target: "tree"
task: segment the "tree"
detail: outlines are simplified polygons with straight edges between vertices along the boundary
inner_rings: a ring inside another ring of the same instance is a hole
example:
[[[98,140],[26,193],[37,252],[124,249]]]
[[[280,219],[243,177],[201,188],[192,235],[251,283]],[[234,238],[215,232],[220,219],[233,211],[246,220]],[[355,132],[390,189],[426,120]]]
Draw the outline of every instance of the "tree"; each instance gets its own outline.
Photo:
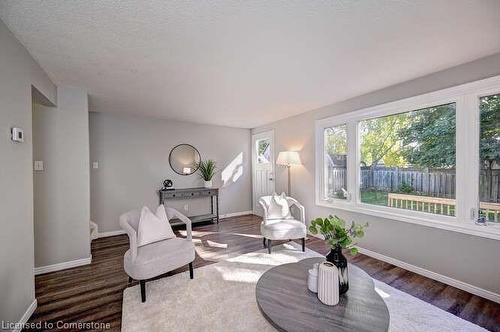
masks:
[[[392,116],[384,117],[367,120],[360,123],[361,141],[361,159],[362,163],[368,166],[374,166],[382,160],[385,165],[391,167],[404,166],[408,163],[400,153],[401,146],[401,142],[398,135],[398,129],[405,127],[409,119],[405,113]],[[331,157],[338,155],[343,155],[347,154],[347,133],[346,126],[343,125],[325,129],[325,142],[326,150]]]
[[[399,135],[399,131],[408,126],[408,113],[399,114],[367,120],[360,122],[361,150],[361,161],[368,166],[374,166],[382,160],[385,166],[392,167],[399,167],[407,165],[407,161],[401,153],[402,143]]]
[[[327,153],[331,156],[340,154],[341,155],[347,155],[347,130],[345,125],[337,126],[325,129],[325,145]]]
[[[456,127],[455,104],[448,104],[407,113],[410,119],[409,125],[400,129],[397,134],[402,143],[402,147],[401,154],[407,159],[410,164],[421,167],[425,167],[448,168],[455,167],[456,143],[455,144]]]
[[[410,165],[426,168],[454,168],[456,164],[456,119],[455,104],[447,104],[425,109],[361,121],[359,126],[361,141],[361,162],[368,166],[374,166],[382,160],[387,167],[398,167]],[[489,184],[490,198],[492,189],[492,171],[495,165],[500,165],[500,94],[484,97],[480,101],[480,156],[482,168],[486,170]],[[345,127],[339,126],[333,128],[329,128],[325,135],[326,147],[330,155],[347,153],[347,144]]]

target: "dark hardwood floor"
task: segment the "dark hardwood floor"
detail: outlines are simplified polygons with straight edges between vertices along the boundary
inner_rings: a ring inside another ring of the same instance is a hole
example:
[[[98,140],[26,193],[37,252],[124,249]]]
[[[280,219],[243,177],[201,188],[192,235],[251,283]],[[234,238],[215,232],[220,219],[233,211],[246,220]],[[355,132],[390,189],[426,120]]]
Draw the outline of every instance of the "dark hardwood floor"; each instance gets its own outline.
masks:
[[[57,321],[72,322],[100,322],[109,323],[112,330],[120,330],[121,319],[122,293],[127,286],[127,277],[123,270],[123,255],[128,248],[128,239],[126,234],[92,241],[92,263],[89,265],[36,276],[35,283],[38,307],[29,322],[49,321],[55,324]],[[349,260],[375,278],[451,313],[492,331],[500,331],[500,304],[493,302],[378,260],[359,254]],[[214,263],[227,258],[258,250],[263,249],[259,226],[261,218],[249,215],[222,220],[219,225],[211,224],[196,226],[193,231],[193,238],[196,244],[197,254],[194,264],[195,268]],[[310,238],[306,243],[307,247],[325,255],[329,249],[320,239]],[[173,274],[187,270],[187,267],[168,273]],[[186,233],[180,230],[181,236]]]

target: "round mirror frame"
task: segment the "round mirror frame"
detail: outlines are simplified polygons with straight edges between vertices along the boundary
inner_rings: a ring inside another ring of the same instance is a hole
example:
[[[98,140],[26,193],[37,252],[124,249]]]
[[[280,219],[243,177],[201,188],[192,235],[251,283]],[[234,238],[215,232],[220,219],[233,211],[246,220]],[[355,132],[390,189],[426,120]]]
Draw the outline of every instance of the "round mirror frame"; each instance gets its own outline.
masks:
[[[193,145],[185,143],[182,143],[175,146],[170,150],[169,157],[169,164],[172,170],[177,174],[184,176],[188,176],[193,174],[197,172],[199,168],[199,166],[198,164],[191,173],[187,174],[178,172],[172,165],[172,154],[175,149],[181,146],[188,146],[192,148],[198,155],[201,162],[201,155],[200,153]]]

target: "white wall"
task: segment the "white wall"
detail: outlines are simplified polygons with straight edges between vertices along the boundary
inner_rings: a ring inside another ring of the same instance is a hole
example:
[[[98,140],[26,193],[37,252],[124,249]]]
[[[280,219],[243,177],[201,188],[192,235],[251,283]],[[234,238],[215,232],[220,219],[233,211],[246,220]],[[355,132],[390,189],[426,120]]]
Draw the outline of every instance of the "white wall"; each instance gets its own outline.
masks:
[[[168,159],[170,150],[177,144],[188,143],[199,149],[202,159],[215,159],[220,171],[214,181],[214,185],[220,188],[220,215],[251,210],[251,172],[250,149],[250,130],[208,125],[204,125],[142,117],[104,113],[90,113],[90,162],[99,161],[99,169],[91,169],[91,219],[99,225],[99,232],[107,232],[119,230],[118,216],[126,211],[146,205],[153,207],[158,205],[158,190],[166,178],[172,179],[176,188],[197,187],[203,186],[203,182],[197,174],[186,176],[177,175],[170,168]],[[181,201],[169,201],[168,205],[172,206],[189,215],[207,213],[209,206],[208,199]],[[189,211],[185,212],[183,208],[184,204],[189,204]],[[238,177],[239,169],[243,173]],[[227,178],[224,183],[222,176]]]
[[[18,322],[35,299],[33,270],[34,266],[33,209],[32,135],[32,85],[53,104],[56,100],[56,88],[44,71],[37,64],[22,45],[17,41],[1,20],[0,23],[0,178],[0,321]],[[21,144],[16,144],[10,141],[10,128],[14,126],[19,126],[25,130],[26,140]]]
[[[315,187],[314,134],[315,120],[322,118],[437,90],[467,82],[498,75],[500,74],[500,53],[483,59],[378,91],[280,121],[253,130],[254,134],[271,128],[275,129],[276,151],[287,150],[299,150],[304,166],[292,167],[292,185],[293,195],[306,206],[306,217],[310,220],[319,216],[325,216],[334,213],[342,217],[360,222],[368,221],[370,225],[366,237],[361,243],[362,247],[402,261],[458,280],[495,293],[500,295],[500,260],[496,259],[496,253],[500,252],[500,241],[482,238],[449,231],[355,213],[315,206]],[[277,191],[286,190],[286,173],[277,167]]]
[[[33,176],[34,180],[34,221],[35,243],[35,267],[41,267],[90,257],[89,227],[90,211],[89,139],[88,112],[88,99],[86,91],[78,88],[64,87],[59,87],[57,91],[57,107],[49,107],[35,104],[33,112],[33,160],[40,160],[44,162],[44,171],[35,171]]]

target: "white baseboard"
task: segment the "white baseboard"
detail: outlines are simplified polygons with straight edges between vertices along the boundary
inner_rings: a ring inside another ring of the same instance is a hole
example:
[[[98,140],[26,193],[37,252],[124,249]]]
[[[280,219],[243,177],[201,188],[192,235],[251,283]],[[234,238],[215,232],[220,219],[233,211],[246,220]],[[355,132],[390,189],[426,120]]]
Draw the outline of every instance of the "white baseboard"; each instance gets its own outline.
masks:
[[[84,258],[76,260],[64,262],[46,266],[39,267],[35,267],[34,270],[34,274],[37,275],[62,270],[79,266],[87,265],[91,263],[92,256],[87,257],[89,258]]]
[[[475,295],[488,299],[497,303],[500,303],[500,294],[495,293],[478,287],[452,278],[408,263],[399,260],[364,248],[358,247],[360,253],[394,265],[415,273],[422,275],[431,279],[439,281],[446,284],[468,292]]]
[[[100,232],[98,234],[98,238],[102,238],[107,237],[119,235],[125,234],[127,233],[123,230],[115,230],[117,231]]]
[[[29,319],[36,309],[37,307],[37,301],[38,300],[34,299],[20,319],[17,324],[18,328],[13,329],[14,332],[19,332],[22,330],[22,326],[27,323]]]
[[[225,214],[219,216],[219,219],[223,219],[240,216],[253,214],[253,211],[249,210],[250,211],[243,211],[231,213]]]

